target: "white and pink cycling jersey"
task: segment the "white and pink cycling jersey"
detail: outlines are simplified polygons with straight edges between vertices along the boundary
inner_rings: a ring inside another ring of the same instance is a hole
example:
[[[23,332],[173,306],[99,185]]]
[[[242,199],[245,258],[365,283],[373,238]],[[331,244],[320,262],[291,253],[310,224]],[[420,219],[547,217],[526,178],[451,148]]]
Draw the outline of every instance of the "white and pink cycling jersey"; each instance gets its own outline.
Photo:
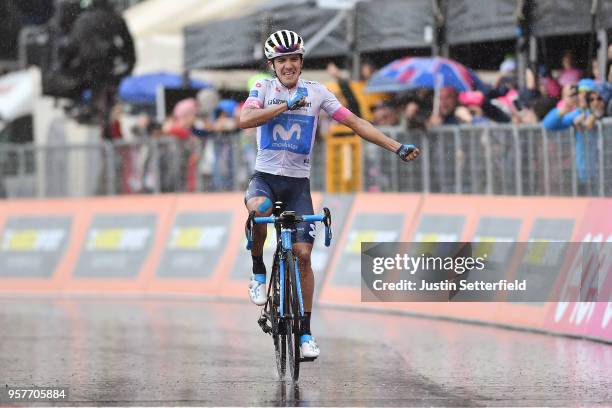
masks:
[[[327,88],[319,83],[300,79],[294,89],[289,90],[277,78],[258,81],[250,91],[249,96],[245,103],[245,107],[265,108],[275,105],[284,104],[300,89],[306,98],[306,106],[292,111],[287,111],[276,116],[257,128],[257,140],[258,150],[255,167],[256,171],[277,175],[302,178],[310,176],[310,158],[315,139],[319,113],[321,109],[336,120],[342,122],[350,113]]]

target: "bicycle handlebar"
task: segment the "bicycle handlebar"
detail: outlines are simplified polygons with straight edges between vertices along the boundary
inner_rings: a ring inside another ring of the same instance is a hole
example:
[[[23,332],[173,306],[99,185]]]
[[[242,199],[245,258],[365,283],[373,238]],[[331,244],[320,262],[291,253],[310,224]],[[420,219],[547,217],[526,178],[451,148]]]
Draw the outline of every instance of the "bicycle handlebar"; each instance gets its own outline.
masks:
[[[332,237],[331,222],[331,213],[329,209],[325,207],[323,210],[323,214],[303,215],[294,215],[290,223],[309,222],[323,222],[325,226],[325,246],[330,247]],[[249,216],[245,230],[247,241],[246,249],[251,250],[253,245],[252,230],[254,224],[275,224],[278,222],[283,222],[287,219],[283,217],[286,213],[281,214],[281,216],[256,217],[254,216],[255,212],[253,211]]]
[[[301,222],[322,222],[325,218],[324,214],[317,215],[313,214],[313,215],[296,216],[296,221]],[[277,217],[272,215],[267,217],[254,217],[253,220],[254,224],[263,224],[274,223],[281,220],[281,217]]]

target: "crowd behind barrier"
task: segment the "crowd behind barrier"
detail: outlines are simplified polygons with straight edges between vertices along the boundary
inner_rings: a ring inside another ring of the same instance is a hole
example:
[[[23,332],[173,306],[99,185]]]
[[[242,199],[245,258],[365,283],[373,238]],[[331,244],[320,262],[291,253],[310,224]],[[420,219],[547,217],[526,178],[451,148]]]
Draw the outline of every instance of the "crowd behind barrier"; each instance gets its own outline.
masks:
[[[390,137],[404,143],[416,143],[424,153],[415,163],[402,163],[397,156],[365,142],[362,157],[362,192],[420,192],[462,194],[582,196],[612,196],[612,180],[606,176],[612,169],[612,119],[607,119],[598,123],[594,139],[587,141],[594,144],[593,149],[576,150],[576,137],[573,129],[551,132],[540,126],[500,124],[480,126],[444,126],[427,130],[407,129],[400,127],[380,127]],[[254,167],[256,151],[255,136],[246,132],[223,132],[209,135],[205,138],[178,139],[164,136],[129,142],[121,140],[107,141],[94,144],[57,145],[9,144],[0,146],[0,163],[1,167],[0,193],[8,197],[61,197],[182,192],[224,192],[245,190]],[[325,140],[319,137],[314,148],[311,181],[313,191],[325,191]],[[577,166],[579,153],[591,156],[583,158],[587,171],[581,175]]]

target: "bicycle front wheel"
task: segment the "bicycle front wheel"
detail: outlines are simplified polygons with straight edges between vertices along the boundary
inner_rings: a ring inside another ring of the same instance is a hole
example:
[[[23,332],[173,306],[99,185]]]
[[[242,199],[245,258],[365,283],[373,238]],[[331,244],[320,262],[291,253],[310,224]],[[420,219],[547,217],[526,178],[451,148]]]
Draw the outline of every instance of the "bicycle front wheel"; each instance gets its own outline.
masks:
[[[294,257],[292,253],[288,253],[285,262],[285,313],[287,317],[285,318],[286,338],[287,360],[290,370],[291,377],[293,382],[297,382],[299,377],[300,359],[300,347],[299,343],[300,333],[300,320],[299,303],[296,278],[296,272],[294,262]]]
[[[272,329],[272,334],[274,345],[277,370],[280,381],[285,378],[286,368],[286,329],[280,314],[280,294],[278,257],[275,255],[271,277],[270,310],[270,318]]]

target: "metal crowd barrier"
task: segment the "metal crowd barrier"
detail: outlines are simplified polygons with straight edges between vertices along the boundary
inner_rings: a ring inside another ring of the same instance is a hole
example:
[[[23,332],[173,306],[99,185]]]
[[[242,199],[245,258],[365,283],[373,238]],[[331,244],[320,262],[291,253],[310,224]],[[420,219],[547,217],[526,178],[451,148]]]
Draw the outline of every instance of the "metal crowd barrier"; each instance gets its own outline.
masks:
[[[599,121],[595,129],[582,135],[584,147],[581,152],[576,147],[576,135],[574,129],[554,132],[547,131],[540,126],[498,124],[487,126],[446,126],[426,131],[393,127],[380,128],[385,134],[403,143],[411,143],[419,145],[423,153],[418,162],[404,164],[397,156],[388,154],[375,146],[367,146],[363,155],[364,181],[363,191],[426,192],[456,194],[535,195],[576,196],[580,195],[599,196],[612,196],[612,118]],[[577,165],[579,153],[583,154],[582,169]]]
[[[254,137],[236,132],[211,135],[203,140],[180,141],[172,137],[161,137],[129,142],[119,141],[84,144],[54,145],[10,144],[0,145],[0,196],[17,197],[78,197],[100,195],[177,192],[232,191],[245,189],[254,164],[256,149]]]
[[[492,194],[499,195],[612,196],[612,120],[608,119],[598,123],[581,148],[577,148],[575,131],[549,132],[538,126],[493,125],[489,126],[453,126],[424,131],[394,127],[380,128],[384,133],[403,143],[414,143],[420,146],[423,153],[417,162],[404,163],[395,155],[369,143],[364,143],[362,158],[362,191],[423,192],[457,194]],[[148,193],[241,191],[245,189],[254,166],[256,152],[255,135],[246,131],[218,134],[196,140],[180,141],[172,137],[149,138],[132,142],[121,141],[74,145],[0,145],[0,197],[59,197]],[[317,138],[312,157],[311,187],[313,191],[325,191],[325,140]],[[583,161],[578,160],[579,150],[583,155]]]

